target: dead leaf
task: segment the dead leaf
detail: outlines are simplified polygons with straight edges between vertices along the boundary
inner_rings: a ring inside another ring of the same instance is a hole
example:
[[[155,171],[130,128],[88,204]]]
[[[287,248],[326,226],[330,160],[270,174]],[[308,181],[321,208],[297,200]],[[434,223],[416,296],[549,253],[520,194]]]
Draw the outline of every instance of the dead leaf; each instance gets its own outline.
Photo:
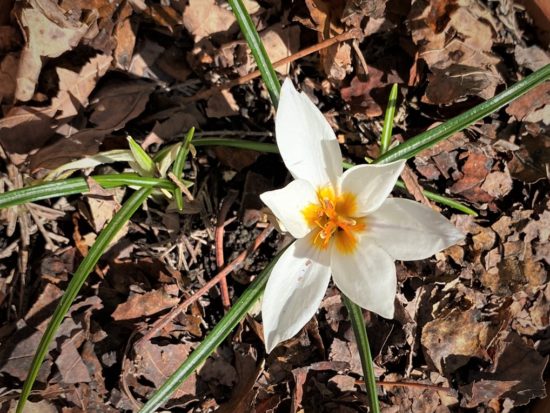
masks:
[[[382,115],[383,109],[387,104],[387,98],[389,94],[390,84],[395,83],[401,83],[402,81],[399,76],[393,73],[387,73],[374,67],[369,66],[369,72],[367,81],[363,81],[357,76],[352,79],[349,87],[342,87],[340,91],[343,100],[351,104],[353,113],[361,114],[365,117],[374,117]]]
[[[121,202],[125,192],[124,188],[105,189],[98,184],[93,178],[87,177],[87,183],[90,190],[91,191],[84,193],[89,209],[89,216],[87,216],[88,220],[96,233],[99,233],[112,218],[121,207],[120,201]],[[125,225],[114,238],[111,244],[113,244],[127,233],[127,225]]]
[[[210,97],[208,100],[206,111],[208,117],[215,118],[220,118],[230,116],[234,116],[239,114],[239,106],[235,100],[232,94],[229,90],[224,89]]]
[[[472,151],[466,154],[467,159],[462,169],[463,176],[451,186],[450,191],[454,193],[460,193],[468,199],[474,202],[489,202],[494,198],[481,188],[482,183],[489,173],[492,167],[493,159],[488,157],[480,151]]]
[[[111,315],[115,321],[135,319],[152,315],[169,308],[173,307],[179,303],[179,299],[177,296],[179,289],[176,284],[167,285],[160,289],[150,291],[144,294],[133,294],[126,302],[119,304],[115,310]]]
[[[282,24],[276,24],[261,32],[260,35],[262,42],[263,42],[269,57],[272,62],[275,62],[289,56],[298,51],[299,45],[299,41],[300,31],[298,26],[288,26],[283,29]],[[287,75],[289,72],[290,64],[278,67],[274,70],[283,75]]]
[[[518,64],[527,68],[533,71],[540,69],[546,65],[550,63],[550,55],[548,52],[536,45],[533,45],[529,47],[523,47],[520,45],[516,45],[515,50],[515,54],[516,60]]]
[[[236,24],[236,19],[231,11],[218,5],[215,0],[190,0],[188,5],[185,9],[183,15],[183,23],[186,29],[194,36],[195,42],[199,42],[203,38],[208,37],[214,34],[224,32],[227,36],[231,27]]]
[[[508,163],[508,167],[513,178],[518,179],[523,182],[531,183],[536,182],[542,179],[548,178],[548,168],[550,164],[550,135],[543,132],[535,134],[530,133],[521,138],[520,149],[513,152],[513,159]]]
[[[550,105],[550,82],[545,82],[530,90],[524,95],[514,101],[506,107],[506,113],[514,117],[519,121],[523,121],[527,116],[536,110],[544,106]]]
[[[494,198],[499,199],[504,197],[512,190],[513,184],[512,179],[508,170],[509,169],[505,169],[504,172],[491,172],[485,179],[481,187],[482,190],[486,192]]]
[[[136,355],[132,372],[136,379],[134,384],[137,391],[145,396],[149,396],[167,380],[171,375],[187,358],[192,348],[190,344],[184,343],[162,345],[158,345],[148,341],[143,341],[135,349]],[[194,396],[196,393],[196,385],[197,381],[196,374],[193,374],[184,381],[172,395],[172,399],[177,399],[187,396]],[[144,379],[154,385],[154,388],[141,384],[136,378]]]
[[[35,86],[42,68],[41,57],[57,57],[76,46],[87,31],[88,26],[80,22],[71,20],[58,5],[53,2],[41,2],[37,0],[29,0],[31,7],[19,9],[18,21],[26,36],[27,41],[20,58],[15,96],[17,100],[24,101],[30,100],[34,94]]]
[[[154,88],[154,84],[144,81],[130,81],[120,83],[116,82],[112,82],[103,86],[94,96],[94,102],[90,107],[94,110],[89,119],[97,128],[107,130],[117,130],[123,127],[129,121],[142,113]]]
[[[480,321],[480,311],[474,308],[467,310],[453,309],[446,315],[429,322],[422,329],[421,343],[427,357],[442,375],[452,373],[465,364],[473,357],[484,359],[488,358],[486,348],[492,337],[490,323]]]
[[[18,56],[14,53],[9,53],[1,60],[0,65],[0,102],[7,100],[11,100],[14,96],[15,89],[16,85],[16,77],[18,65]]]
[[[86,383],[91,381],[91,378],[87,369],[72,339],[67,339],[61,346],[61,350],[59,356],[55,359],[55,363],[58,368],[64,383],[70,384],[77,383]]]
[[[78,73],[62,68],[57,69],[59,77],[59,93],[52,101],[50,106],[43,108],[35,108],[28,106],[13,107],[0,122],[0,142],[9,154],[28,154],[32,149],[42,148],[46,141],[54,135],[56,127],[69,121],[78,113],[80,108],[87,105],[89,96],[95,87],[96,83],[106,72],[110,66],[111,58],[104,55],[97,55],[84,65]],[[25,139],[20,138],[25,135]]]
[[[513,400],[513,406],[521,406],[526,404],[533,398],[546,396],[545,385],[542,375],[548,360],[548,356],[543,357],[535,350],[524,342],[517,333],[513,332],[502,333],[499,337],[492,367],[486,371],[477,374],[477,379],[469,385],[461,387],[461,391],[466,396],[461,405],[465,407],[473,408],[494,398],[502,399],[507,398]]]
[[[500,78],[490,71],[481,70],[477,67],[473,67],[460,64],[453,64],[443,69],[434,67],[430,70],[434,73],[428,77],[428,86],[422,100],[427,103],[436,104],[447,104],[458,100],[467,96],[477,95],[487,99],[493,96],[497,85],[500,83]]]
[[[59,78],[59,93],[52,101],[51,107],[56,109],[59,113],[56,114],[56,119],[62,121],[73,117],[77,115],[82,107],[86,107],[88,103],[88,98],[94,89],[98,80],[106,73],[110,66],[112,59],[110,56],[100,54],[93,57],[82,67],[78,73],[73,71],[58,67],[56,70]]]
[[[413,40],[419,48],[419,58],[423,59],[434,74],[431,78],[423,100],[432,103],[450,103],[467,95],[477,95],[485,99],[494,96],[497,85],[503,82],[495,66],[501,61],[491,53],[493,42],[494,25],[492,16],[481,4],[463,0],[450,2],[421,0],[414,3],[409,15]],[[447,36],[452,32],[453,36]]]

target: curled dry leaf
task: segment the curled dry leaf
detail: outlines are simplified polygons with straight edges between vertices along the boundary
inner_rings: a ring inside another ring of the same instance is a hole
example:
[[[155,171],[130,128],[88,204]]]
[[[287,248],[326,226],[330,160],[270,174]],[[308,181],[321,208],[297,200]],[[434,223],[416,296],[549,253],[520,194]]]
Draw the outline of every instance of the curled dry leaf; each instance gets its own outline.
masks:
[[[427,357],[442,374],[452,373],[465,364],[473,357],[487,359],[486,349],[492,337],[490,322],[480,321],[481,312],[473,307],[465,311],[454,309],[448,314],[427,323],[422,330],[421,343]]]
[[[492,399],[501,399],[510,398],[513,406],[521,406],[526,404],[533,398],[546,396],[545,385],[542,375],[548,361],[548,356],[543,357],[534,349],[525,343],[516,332],[504,332],[498,338],[493,364],[488,370],[478,374],[476,380],[460,389],[465,396],[461,404],[464,407],[472,408]]]

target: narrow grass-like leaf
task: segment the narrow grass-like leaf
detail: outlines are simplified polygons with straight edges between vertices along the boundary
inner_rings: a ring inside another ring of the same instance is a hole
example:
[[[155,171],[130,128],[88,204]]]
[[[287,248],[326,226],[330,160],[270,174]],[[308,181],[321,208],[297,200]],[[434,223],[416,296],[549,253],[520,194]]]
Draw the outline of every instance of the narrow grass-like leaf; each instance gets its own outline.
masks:
[[[278,154],[279,152],[277,145],[268,143],[261,143],[237,139],[223,138],[207,138],[203,139],[198,139],[194,141],[194,146],[223,146],[254,150],[261,152]],[[457,210],[473,216],[478,216],[477,212],[459,202],[433,192],[427,190],[423,190],[424,195],[429,199]],[[354,164],[347,162],[343,162],[343,168],[348,169],[354,166]],[[402,189],[407,190],[403,182],[401,181],[397,181],[396,186]]]
[[[128,136],[127,139],[137,167],[135,168],[141,175],[146,176],[154,176],[156,172],[156,166],[153,160],[137,142],[130,136]]]
[[[223,318],[204,339],[198,347],[191,353],[187,359],[151,397],[139,412],[144,413],[151,413],[160,407],[169,399],[171,395],[212,353],[225,339],[229,334],[239,323],[258,299],[259,299],[264,289],[271,271],[277,261],[284,251],[282,249],[271,262],[257,277]]]
[[[279,152],[278,148],[276,144],[268,143],[257,142],[240,139],[224,138],[200,138],[193,140],[193,144],[195,147],[208,146],[223,146],[236,148],[252,150],[260,152],[269,153],[274,153],[278,154]]]
[[[428,148],[462,130],[479,120],[496,111],[503,106],[518,98],[544,81],[550,78],[550,64],[538,70],[494,97],[483,103],[447,121],[432,129],[426,131],[410,139],[380,156],[375,162],[378,163],[386,163],[401,159],[407,159],[412,157],[423,150]]]
[[[380,413],[380,408],[377,396],[376,380],[373,363],[364,320],[362,310],[361,308],[342,293],[341,296],[347,309],[357,343],[359,353],[363,370],[364,378],[370,405],[369,413]]]
[[[134,160],[134,158],[131,151],[126,149],[116,149],[109,151],[101,152],[95,155],[90,156],[67,163],[50,172],[43,180],[48,181],[66,179],[71,174],[77,171],[89,168],[93,168],[100,165],[113,163],[116,162],[129,162]]]
[[[0,209],[46,199],[88,192],[89,188],[85,178],[79,177],[69,179],[42,183],[27,187],[10,191],[4,193],[0,193]],[[95,175],[91,177],[105,189],[123,186],[129,186],[153,188],[165,189],[170,191],[175,188],[175,184],[167,179],[145,177],[132,173],[125,173],[121,174]]]
[[[193,126],[188,132],[183,143],[182,144],[179,149],[174,162],[172,171],[174,175],[178,180],[182,178],[183,171],[184,167],[189,151],[191,142],[194,135],[195,129]],[[182,192],[179,187],[174,190],[174,195],[177,207],[180,211],[183,210],[183,196]]]
[[[47,353],[50,343],[53,339],[66,314],[88,276],[95,266],[101,256],[108,247],[110,243],[121,229],[152,192],[152,188],[142,188],[132,194],[129,198],[100,233],[95,242],[82,262],[74,274],[55,311],[42,337],[33,360],[18,403],[16,412],[21,413],[34,384],[40,368]]]
[[[242,0],[228,0],[234,14],[237,20],[241,30],[251,50],[263,80],[267,88],[274,106],[278,107],[279,93],[281,87],[274,69],[263,44],[255,27],[244,5]]]
[[[446,197],[425,189],[422,189],[422,192],[428,199],[438,203],[444,205],[472,216],[478,216],[478,213],[474,210],[450,198]],[[409,192],[406,186],[402,180],[398,180],[394,186]]]
[[[388,105],[385,114],[382,132],[381,139],[380,149],[380,153],[383,154],[388,150],[391,144],[391,140],[394,120],[396,104],[397,100],[398,86],[397,84],[393,84],[389,97],[388,101]]]

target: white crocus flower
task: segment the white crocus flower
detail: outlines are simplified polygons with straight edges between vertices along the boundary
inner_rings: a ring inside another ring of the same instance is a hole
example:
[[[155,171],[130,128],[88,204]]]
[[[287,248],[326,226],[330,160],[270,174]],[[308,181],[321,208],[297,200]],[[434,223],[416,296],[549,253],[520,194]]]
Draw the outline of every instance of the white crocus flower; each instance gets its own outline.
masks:
[[[364,165],[356,166],[343,173],[341,152],[335,134],[322,114],[305,94],[297,92],[288,78],[282,88],[276,119],[276,131],[277,143],[284,162],[295,180],[282,189],[262,193],[261,198],[291,235],[297,239],[282,255],[273,269],[265,290],[262,307],[265,342],[268,353],[280,342],[293,336],[312,318],[319,306],[332,276],[337,287],[355,303],[386,318],[393,318],[397,282],[394,260],[415,260],[424,259],[462,239],[463,235],[444,217],[427,207],[410,200],[388,197],[405,164],[405,160],[382,165]]]

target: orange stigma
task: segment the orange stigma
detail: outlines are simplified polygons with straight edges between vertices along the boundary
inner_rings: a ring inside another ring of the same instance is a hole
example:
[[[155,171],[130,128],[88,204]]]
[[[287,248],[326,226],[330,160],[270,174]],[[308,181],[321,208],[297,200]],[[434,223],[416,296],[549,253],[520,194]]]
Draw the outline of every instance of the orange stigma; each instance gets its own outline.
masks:
[[[357,206],[355,194],[347,193],[343,193],[336,196],[331,187],[324,187],[317,190],[318,203],[314,203],[310,204],[301,211],[309,227],[313,229],[311,237],[312,244],[320,249],[324,250],[328,248],[332,239],[334,239],[336,247],[340,253],[347,254],[354,252],[357,244],[357,234],[365,230],[366,226],[364,218],[353,218]]]

